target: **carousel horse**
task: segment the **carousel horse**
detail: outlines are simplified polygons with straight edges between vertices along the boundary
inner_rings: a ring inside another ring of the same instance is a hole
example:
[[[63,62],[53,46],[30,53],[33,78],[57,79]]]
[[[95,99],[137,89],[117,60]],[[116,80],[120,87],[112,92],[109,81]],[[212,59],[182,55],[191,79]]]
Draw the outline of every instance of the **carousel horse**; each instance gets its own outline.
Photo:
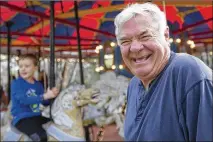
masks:
[[[89,109],[85,110],[85,114],[84,119],[94,118],[94,120],[95,124],[99,126],[99,127],[111,124],[115,122],[118,132],[121,137],[124,137],[123,122],[124,124],[124,116],[126,101],[127,89],[129,81],[129,79],[123,76],[116,76],[116,74],[115,73],[110,71],[111,72],[106,72],[101,75],[99,80],[94,83],[91,88],[92,88],[99,91],[97,99],[99,99],[96,104],[92,105],[91,104],[84,106],[91,109]]]
[[[126,101],[126,91],[128,84],[128,79],[122,76],[116,76],[113,72],[108,72],[100,76],[100,80],[93,84],[90,88],[86,89],[84,85],[71,85],[65,89],[60,92],[60,93],[53,103],[51,108],[51,112],[53,121],[43,125],[47,132],[49,141],[85,141],[85,138],[83,126],[83,121],[90,119],[92,119],[96,124],[102,128],[104,126],[115,122],[119,131],[119,135],[123,138],[123,124],[124,116],[122,112],[122,108]],[[1,140],[6,141],[30,141],[26,136],[19,132],[14,128],[10,126],[11,117],[8,111],[7,119],[9,116],[8,123],[1,127]],[[43,116],[49,118],[50,107],[45,107],[45,108],[41,106]]]
[[[81,106],[83,106],[87,104],[88,103],[96,103],[96,101],[95,96],[97,91],[93,89],[87,89],[82,85],[73,85],[62,91],[61,92],[55,100],[53,104],[51,109],[53,122],[50,122],[46,124],[44,124],[44,128],[46,129],[48,136],[48,140],[51,141],[85,141],[83,126],[81,111]],[[1,127],[1,140],[4,141],[29,141],[30,139],[10,125],[11,120],[11,116],[9,111],[8,110],[7,118],[9,118],[7,124]],[[50,107],[48,106],[49,107],[45,107],[41,114],[45,117],[49,117],[49,113]]]

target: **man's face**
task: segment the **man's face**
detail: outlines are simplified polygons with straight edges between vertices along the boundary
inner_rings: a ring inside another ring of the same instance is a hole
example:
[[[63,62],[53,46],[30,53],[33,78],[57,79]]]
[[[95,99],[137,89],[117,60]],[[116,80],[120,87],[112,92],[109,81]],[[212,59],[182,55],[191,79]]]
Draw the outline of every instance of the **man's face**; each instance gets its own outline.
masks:
[[[31,59],[27,59],[27,58],[25,59],[21,59],[19,62],[19,68],[20,76],[26,80],[32,79],[34,76],[34,72],[36,71],[37,67],[37,65],[36,67]]]
[[[170,50],[167,42],[168,38],[168,28],[164,33],[160,34],[156,29],[156,25],[152,24],[151,19],[150,17],[139,15],[136,16],[132,18],[122,25],[118,39],[120,43],[121,51],[123,59],[125,63],[134,75],[135,75],[140,78],[145,78],[149,76],[149,79],[157,75],[155,74],[159,74],[159,68],[162,68],[161,67],[166,55],[169,51]]]

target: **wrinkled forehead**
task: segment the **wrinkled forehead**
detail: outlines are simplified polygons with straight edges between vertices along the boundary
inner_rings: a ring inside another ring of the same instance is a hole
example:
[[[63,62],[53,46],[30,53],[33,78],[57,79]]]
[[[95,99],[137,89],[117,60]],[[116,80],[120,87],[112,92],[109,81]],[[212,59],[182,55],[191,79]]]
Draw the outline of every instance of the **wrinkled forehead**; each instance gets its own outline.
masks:
[[[141,33],[148,33],[153,32],[155,31],[153,27],[154,26],[152,20],[149,16],[142,15],[138,15],[137,13],[137,15],[131,18],[120,26],[119,35],[118,33],[118,38],[120,39],[127,36],[132,36],[139,35]]]

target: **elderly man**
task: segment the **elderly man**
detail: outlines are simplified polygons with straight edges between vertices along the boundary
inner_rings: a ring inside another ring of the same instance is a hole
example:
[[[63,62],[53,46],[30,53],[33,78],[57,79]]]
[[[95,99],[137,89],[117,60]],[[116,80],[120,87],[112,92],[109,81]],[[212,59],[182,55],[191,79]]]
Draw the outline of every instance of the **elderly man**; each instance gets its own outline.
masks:
[[[212,91],[213,87],[212,80],[212,70],[208,67],[199,59],[190,55],[184,53],[180,54],[170,51],[169,36],[169,29],[166,23],[165,15],[156,5],[149,3],[142,4],[134,4],[128,7],[115,17],[115,30],[117,41],[121,49],[122,56],[124,61],[127,66],[135,76],[131,80],[128,88],[127,105],[127,109],[124,127],[125,131],[125,140],[130,141],[212,141]]]

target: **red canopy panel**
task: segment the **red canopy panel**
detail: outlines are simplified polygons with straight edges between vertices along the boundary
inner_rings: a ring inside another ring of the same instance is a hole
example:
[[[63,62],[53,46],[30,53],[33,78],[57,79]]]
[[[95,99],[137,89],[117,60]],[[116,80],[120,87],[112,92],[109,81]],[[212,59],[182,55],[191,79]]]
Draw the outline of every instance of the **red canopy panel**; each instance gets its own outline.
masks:
[[[182,18],[178,15],[178,9],[174,6],[166,6],[165,10],[166,8],[166,16],[167,20],[171,22],[172,23],[177,22],[179,25],[180,30],[182,27],[183,22],[184,22]],[[163,6],[159,6],[162,11],[164,11]]]
[[[100,25],[100,23],[99,19],[105,15],[105,13],[99,13],[97,14],[93,14],[87,15],[81,18],[80,23],[78,24],[82,25],[86,25],[86,26],[91,28],[98,29]],[[84,29],[80,29],[80,36],[84,38],[90,38],[95,37],[96,32],[90,31]],[[112,3],[109,1],[97,1],[97,2],[93,4],[92,9],[97,8],[98,8],[98,5],[101,5],[102,7],[106,7],[110,5]],[[76,41],[70,41],[71,44],[75,44],[78,42]],[[88,41],[81,41],[82,44],[84,44],[88,43]],[[77,32],[75,31],[72,36],[77,36]],[[91,43],[90,41],[89,43]],[[94,19],[91,19],[92,18]]]
[[[1,14],[0,15],[1,20],[0,23],[1,24],[5,21],[7,21],[14,17],[17,13],[18,12],[11,10],[13,9],[4,8],[6,7],[1,7],[0,10]],[[20,2],[11,1],[13,2],[8,1],[9,4],[11,4],[21,7],[25,7],[25,0],[24,0]]]
[[[212,6],[204,8],[199,6],[196,8],[199,9],[200,12],[205,20],[213,17],[212,13],[213,9],[213,7]],[[208,25],[211,30],[213,27],[213,22],[211,21],[207,23],[209,24]]]

